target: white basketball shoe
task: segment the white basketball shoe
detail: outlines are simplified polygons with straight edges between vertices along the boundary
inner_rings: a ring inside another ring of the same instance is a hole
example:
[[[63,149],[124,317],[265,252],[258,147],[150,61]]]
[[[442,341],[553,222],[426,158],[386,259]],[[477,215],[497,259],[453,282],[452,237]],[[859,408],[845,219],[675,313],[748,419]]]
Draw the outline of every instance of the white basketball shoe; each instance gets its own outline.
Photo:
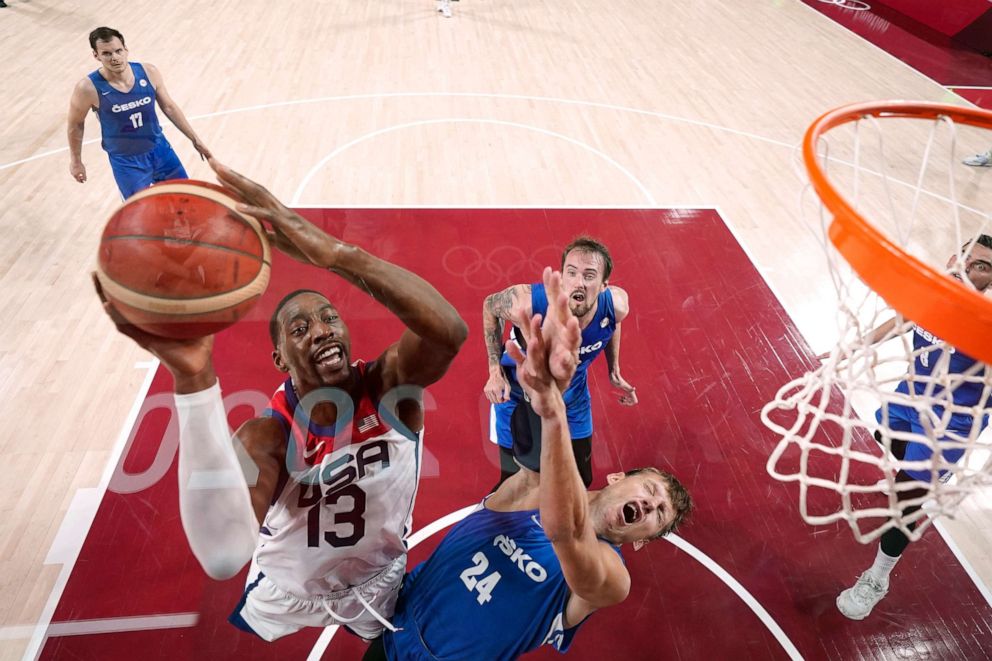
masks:
[[[452,18],[452,13],[450,3],[451,0],[438,0],[437,7],[437,11],[441,13],[445,18]]]
[[[868,616],[876,604],[888,593],[888,581],[880,581],[869,571],[865,571],[858,579],[854,586],[844,591],[837,597],[836,602],[838,608],[843,615],[854,620],[863,620]]]
[[[981,153],[967,158],[963,160],[963,164],[975,167],[992,167],[992,149],[989,152]]]

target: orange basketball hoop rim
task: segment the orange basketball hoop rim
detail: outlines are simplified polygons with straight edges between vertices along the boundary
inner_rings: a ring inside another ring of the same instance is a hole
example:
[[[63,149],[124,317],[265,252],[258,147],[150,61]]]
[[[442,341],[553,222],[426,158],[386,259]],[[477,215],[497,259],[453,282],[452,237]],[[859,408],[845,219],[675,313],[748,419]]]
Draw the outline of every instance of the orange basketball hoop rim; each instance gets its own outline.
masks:
[[[803,143],[803,158],[813,187],[833,217],[828,233],[831,242],[864,282],[876,292],[896,311],[970,356],[992,365],[992,300],[914,257],[894,243],[861,215],[831,184],[821,166],[816,150],[819,138],[832,128],[871,116],[879,118],[937,119],[946,117],[958,123],[992,129],[992,111],[935,103],[891,101],[852,104],[829,111],[817,119],[806,132]]]

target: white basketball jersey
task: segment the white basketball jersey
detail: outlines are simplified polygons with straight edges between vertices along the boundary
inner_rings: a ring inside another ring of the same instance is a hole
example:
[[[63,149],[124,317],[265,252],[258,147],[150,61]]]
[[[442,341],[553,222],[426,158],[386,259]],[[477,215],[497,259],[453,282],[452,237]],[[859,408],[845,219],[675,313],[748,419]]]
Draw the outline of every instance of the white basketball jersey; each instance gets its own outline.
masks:
[[[287,430],[287,467],[291,475],[281,487],[267,513],[259,537],[256,559],[260,570],[283,590],[302,598],[310,598],[363,584],[405,552],[419,478],[422,446],[419,434],[404,435],[392,427],[383,417],[399,426],[392,411],[378,410],[367,390],[365,361],[356,361],[353,365],[358,372],[360,397],[353,401],[353,415],[347,415],[348,404],[339,405],[339,420],[333,428],[309,424],[289,379],[273,397],[266,414],[281,420]]]

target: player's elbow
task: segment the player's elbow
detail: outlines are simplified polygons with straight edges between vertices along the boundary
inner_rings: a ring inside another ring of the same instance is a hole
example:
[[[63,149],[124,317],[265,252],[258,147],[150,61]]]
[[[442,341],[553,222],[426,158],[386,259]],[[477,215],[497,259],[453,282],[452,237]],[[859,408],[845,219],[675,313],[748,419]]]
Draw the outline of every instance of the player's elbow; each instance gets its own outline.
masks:
[[[468,337],[468,326],[457,312],[452,309],[450,318],[443,321],[443,329],[432,342],[437,350],[451,360],[455,357]]]
[[[449,343],[455,353],[457,353],[468,338],[468,327],[466,323],[460,316],[456,315],[456,319],[451,324],[451,335]]]
[[[586,574],[566,581],[571,591],[576,595],[598,609],[612,606],[623,602],[629,594],[630,586],[629,576],[626,580],[606,580],[605,577]]]
[[[596,590],[573,590],[574,593],[597,609],[605,608],[622,603],[627,597],[629,593],[629,585],[625,588],[612,588]]]

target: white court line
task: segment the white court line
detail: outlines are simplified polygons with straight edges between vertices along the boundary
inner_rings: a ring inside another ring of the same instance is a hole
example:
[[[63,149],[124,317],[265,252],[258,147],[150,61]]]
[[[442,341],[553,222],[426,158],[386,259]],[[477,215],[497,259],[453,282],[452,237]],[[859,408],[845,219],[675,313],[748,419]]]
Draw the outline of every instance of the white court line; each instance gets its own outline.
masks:
[[[457,97],[502,99],[554,103],[612,110],[652,117],[669,121],[703,127],[711,130],[724,132],[795,150],[797,145],[757,134],[686,117],[613,104],[553,97],[512,94],[457,92],[392,92],[331,96],[273,102],[191,116],[190,120],[204,119],[280,107],[341,101],[392,98],[452,98]],[[67,146],[9,163],[0,165],[0,171],[24,163],[68,151]],[[908,67],[909,65],[862,38],[872,46]],[[924,189],[923,193],[946,202],[950,200]],[[892,178],[894,183],[910,187],[914,185]],[[806,7],[822,17],[836,23],[811,7]],[[978,210],[962,205],[965,210],[981,214]],[[939,85],[936,81],[909,67],[913,71]],[[962,99],[967,105],[978,107],[966,99]],[[99,141],[94,139],[82,143],[86,145]],[[384,205],[393,208],[405,208],[394,205]],[[665,207],[672,208],[672,204]]]
[[[985,90],[992,90],[992,86],[977,86],[957,85],[949,84],[945,86],[952,89],[962,89]]]
[[[439,119],[422,120],[386,127],[363,135],[337,148],[314,165],[302,180],[292,198],[289,206],[297,205],[303,192],[316,173],[332,159],[352,147],[373,138],[392,132],[420,126],[440,124],[489,124],[522,129],[557,138],[584,149],[598,156],[617,169],[636,185],[652,206],[657,204],[654,198],[644,185],[626,168],[607,154],[581,141],[563,134],[527,124],[491,119],[459,118],[443,118]]]
[[[22,164],[57,154],[60,154],[68,151],[68,147],[64,147],[52,150],[51,150],[15,161],[0,165],[0,171]],[[101,141],[101,139],[93,139],[82,142],[82,145],[87,145],[97,143]]]
[[[663,538],[693,558],[730,588],[755,614],[772,634],[793,661],[802,661],[803,657],[782,629],[754,597],[732,576],[711,558],[690,543],[673,533]],[[439,531],[461,520],[480,506],[476,503],[451,513],[430,524],[410,537],[410,548]],[[307,661],[319,661],[339,627],[335,625],[324,630],[309,655]]]
[[[145,616],[113,618],[52,623],[48,631],[48,637],[55,637],[153,630],[194,627],[197,623],[200,615],[194,612]]]
[[[890,52],[866,38],[858,34],[845,25],[825,14],[820,12],[814,7],[806,4],[800,0],[796,0],[796,4],[807,9],[815,14],[822,19],[828,21],[844,30],[844,31],[860,40],[872,48],[925,79],[948,91],[948,86],[942,84],[933,78],[913,67]],[[969,106],[978,107],[966,99],[963,99]]]
[[[135,364],[136,369],[147,369],[145,378],[137,394],[117,440],[112,449],[96,491],[97,508],[90,514],[90,520],[84,525],[75,525],[84,533],[84,539],[88,533],[97,510],[104,496],[142,407],[160,362],[156,359],[152,360]],[[29,643],[22,658],[27,661],[33,661],[38,658],[42,650],[53,615],[75,565],[82,546],[81,542],[76,548],[69,552],[40,617],[33,629]]]
[[[167,629],[194,627],[199,619],[199,613],[189,612],[156,615],[57,622],[49,624],[47,638],[55,637]],[[29,637],[35,627],[29,626],[0,627],[0,640],[15,640]]]
[[[677,535],[673,533],[662,538],[688,554],[718,578],[734,592],[752,611],[772,634],[793,661],[802,661],[803,657],[795,646],[774,619],[748,591],[730,574],[711,558],[694,546]]]
[[[189,120],[197,120],[268,109],[299,105],[356,100],[371,100],[387,98],[430,98],[434,97],[451,98],[455,97],[476,98],[485,98],[555,103],[613,110],[663,119],[670,121],[704,127],[712,130],[725,132],[781,146],[792,148],[795,145],[756,134],[699,120],[664,113],[605,103],[562,98],[513,94],[458,92],[393,92],[330,96],[272,102],[190,116]],[[8,163],[0,165],[0,171],[49,156],[69,151],[67,146]],[[100,141],[97,138],[83,142],[86,146]]]

